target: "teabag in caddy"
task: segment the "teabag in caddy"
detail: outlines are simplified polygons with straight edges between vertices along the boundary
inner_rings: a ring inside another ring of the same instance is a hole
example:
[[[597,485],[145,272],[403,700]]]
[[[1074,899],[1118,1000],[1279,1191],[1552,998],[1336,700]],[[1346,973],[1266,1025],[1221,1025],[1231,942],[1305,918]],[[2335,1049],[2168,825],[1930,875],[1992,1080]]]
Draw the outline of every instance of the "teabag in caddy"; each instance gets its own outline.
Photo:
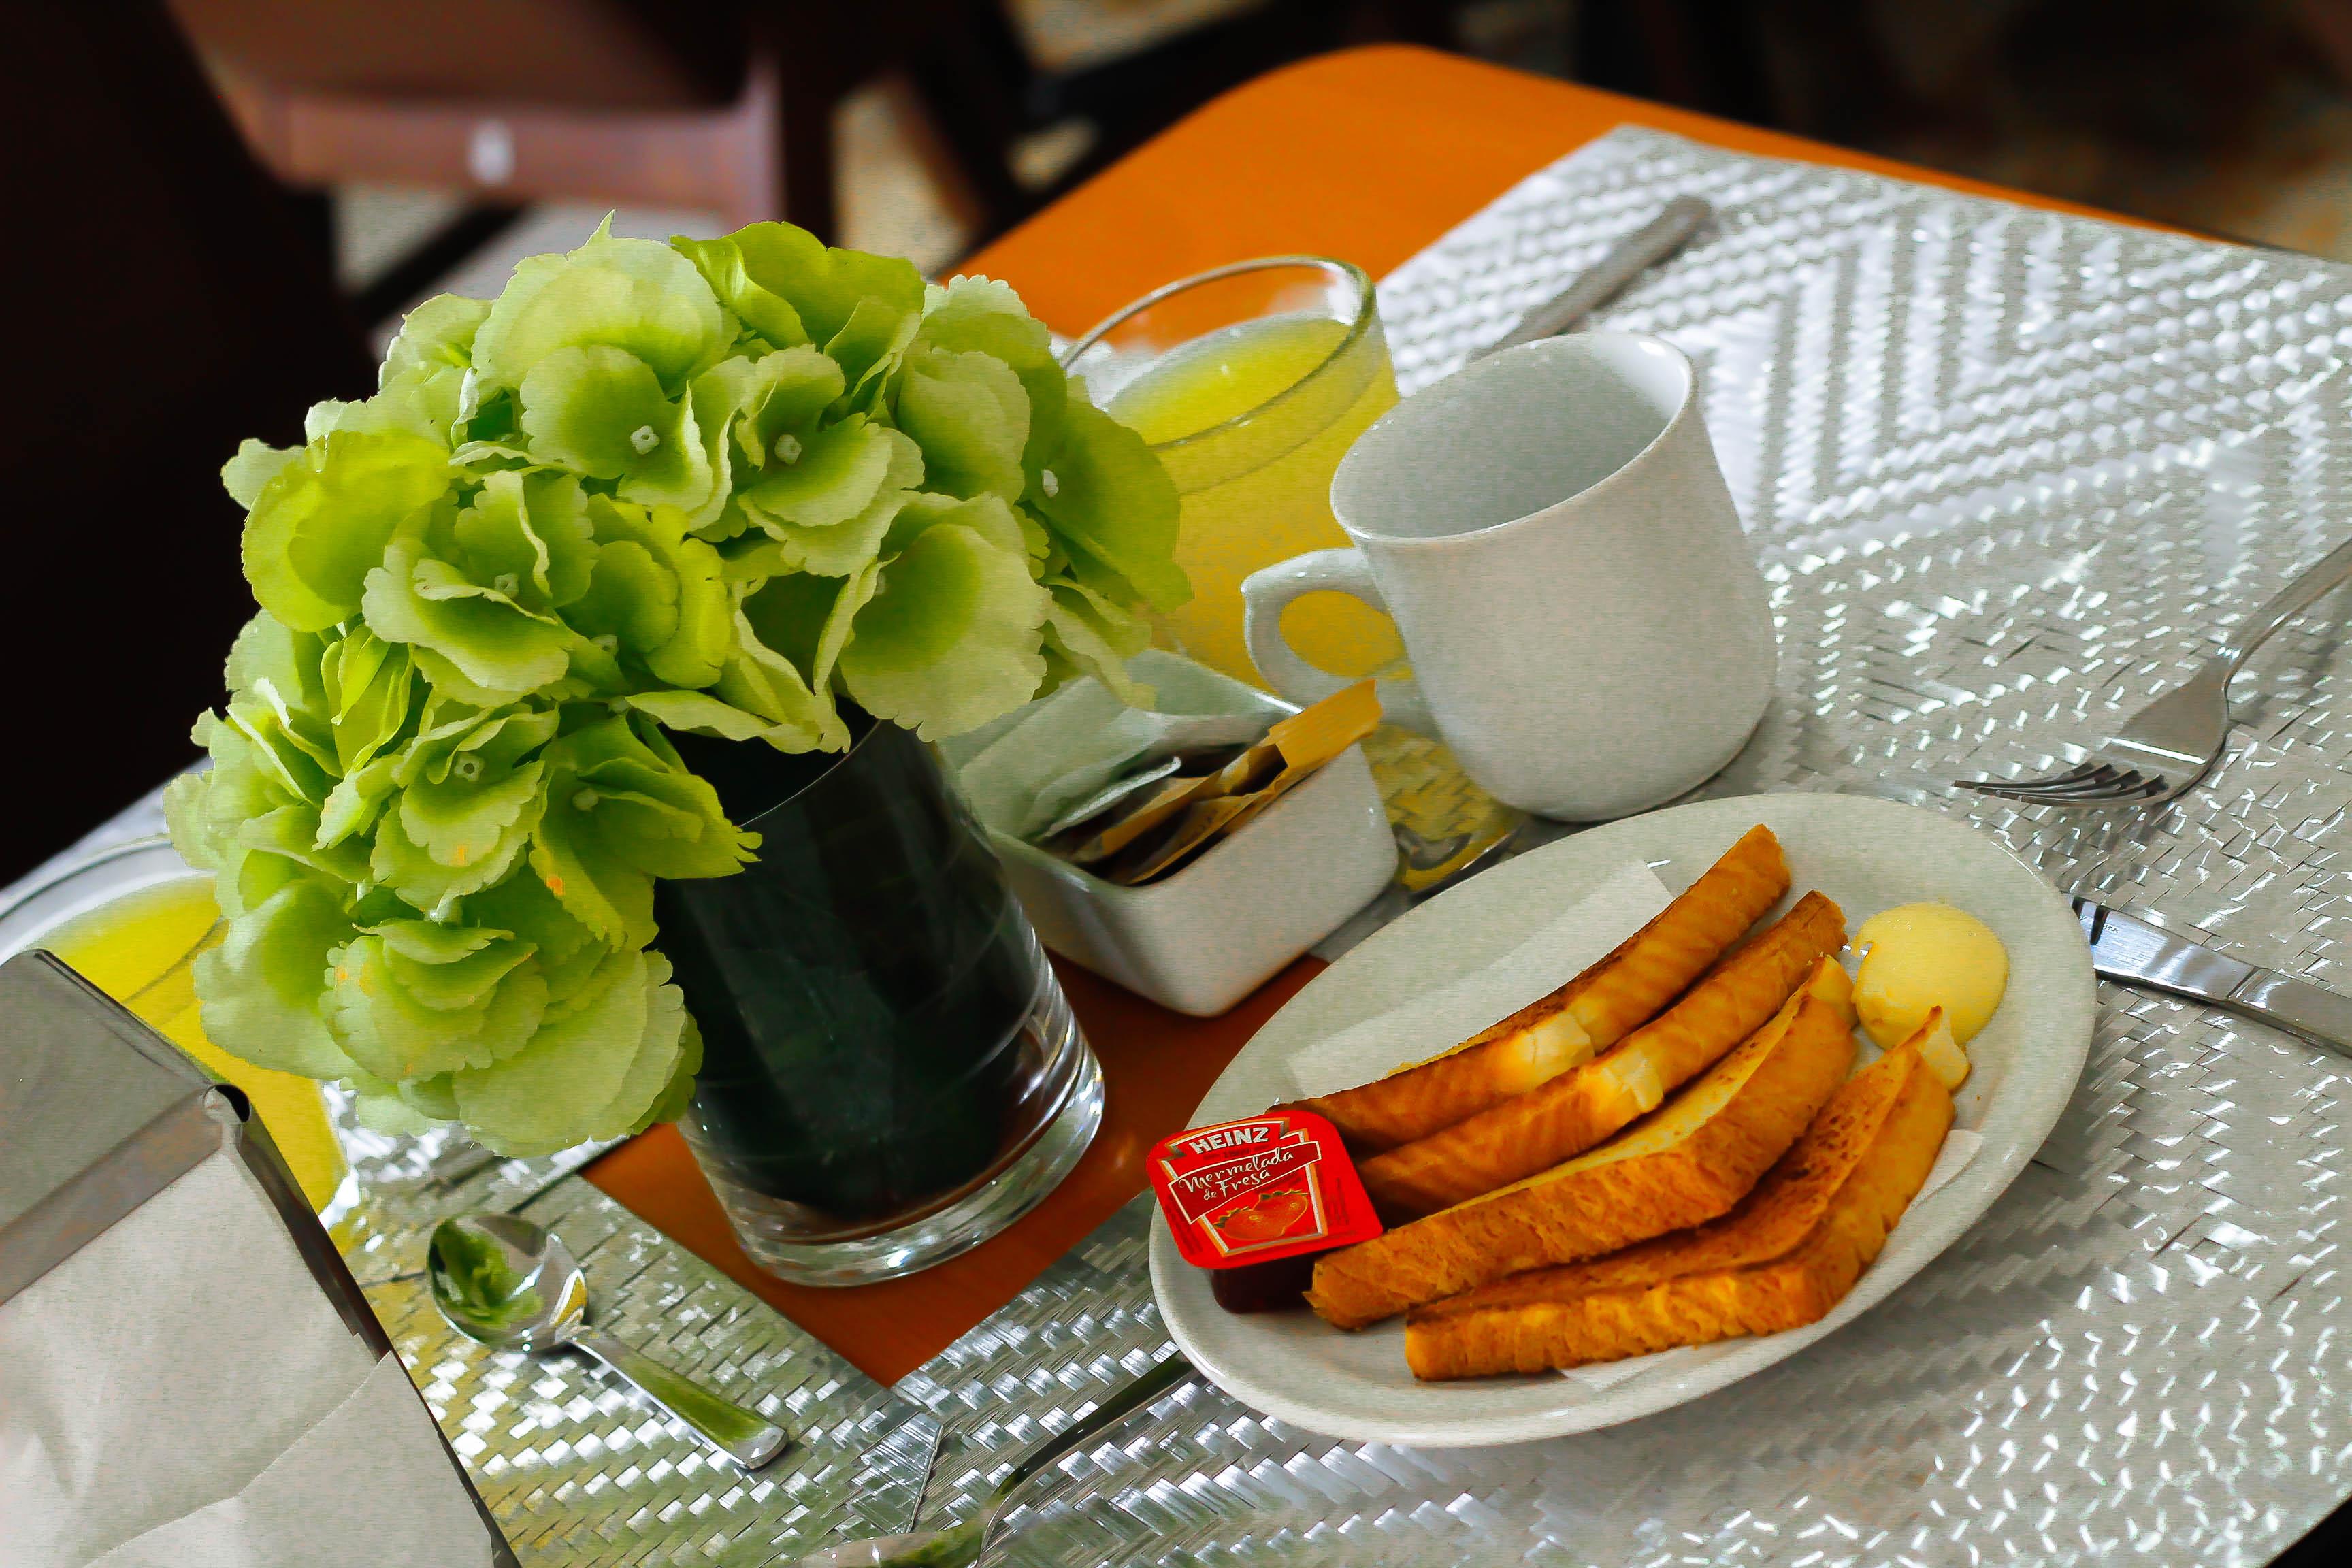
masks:
[[[0,1561],[20,1568],[144,1568],[199,1563],[226,1568],[286,1568],[398,1562],[511,1568],[516,1562],[406,1375],[384,1332],[258,1121],[236,1092],[215,1084],[170,1044],[50,955],[36,951],[0,963]]]

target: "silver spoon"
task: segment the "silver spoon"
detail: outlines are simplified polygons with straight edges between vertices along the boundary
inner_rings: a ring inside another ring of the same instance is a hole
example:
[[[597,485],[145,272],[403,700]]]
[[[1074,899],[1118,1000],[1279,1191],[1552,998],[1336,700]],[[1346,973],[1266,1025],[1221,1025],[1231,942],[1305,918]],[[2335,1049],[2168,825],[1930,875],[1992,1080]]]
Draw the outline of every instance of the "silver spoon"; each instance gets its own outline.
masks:
[[[755,1470],[776,1458],[790,1443],[788,1434],[752,1411],[724,1399],[619,1341],[586,1327],[588,1295],[584,1273],[562,1240],[527,1220],[509,1215],[487,1214],[444,1219],[431,1236],[428,1264],[430,1292],[441,1314],[456,1330],[486,1345],[539,1354],[574,1347],[602,1363],[747,1470]]]

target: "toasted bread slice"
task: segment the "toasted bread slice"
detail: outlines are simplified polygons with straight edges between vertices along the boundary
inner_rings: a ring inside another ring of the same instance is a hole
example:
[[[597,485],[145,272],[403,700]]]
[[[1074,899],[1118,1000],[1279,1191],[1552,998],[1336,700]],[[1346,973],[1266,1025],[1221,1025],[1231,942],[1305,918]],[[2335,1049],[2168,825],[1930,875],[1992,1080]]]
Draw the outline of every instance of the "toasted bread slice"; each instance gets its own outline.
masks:
[[[1787,891],[1790,879],[1784,854],[1769,827],[1754,826],[1685,892],[1616,949],[1558,989],[1436,1058],[1401,1069],[1370,1084],[1299,1102],[1330,1119],[1355,1154],[1371,1154],[1427,1136],[1534,1088],[1606,1049],[1653,1016],[1681,992]]]
[[[1559,1166],[1320,1258],[1307,1300],[1328,1322],[1352,1329],[1524,1270],[1578,1261],[1713,1218],[1735,1205],[1796,1139],[1850,1070],[1853,1050],[1850,982],[1832,958],[1776,1016],[1662,1110],[1608,1143]]]
[[[1363,1161],[1360,1169],[1375,1207],[1391,1223],[1433,1213],[1576,1156],[1657,1108],[1668,1093],[1716,1061],[1769,1018],[1820,961],[1844,944],[1843,917],[1834,902],[1810,891],[1787,915],[1708,973],[1664,1015],[1629,1035],[1608,1052],[1505,1102],[1431,1135]]]
[[[1875,1257],[1887,1232],[1926,1178],[1952,1120],[1952,1100],[1937,1072],[1915,1045],[1906,1044],[1842,1086],[1800,1140],[1738,1206],[1717,1220],[1583,1263],[1536,1270],[1414,1310],[1408,1319],[1407,1357],[1416,1377],[1447,1379],[1574,1366],[1801,1325],[1827,1313]]]

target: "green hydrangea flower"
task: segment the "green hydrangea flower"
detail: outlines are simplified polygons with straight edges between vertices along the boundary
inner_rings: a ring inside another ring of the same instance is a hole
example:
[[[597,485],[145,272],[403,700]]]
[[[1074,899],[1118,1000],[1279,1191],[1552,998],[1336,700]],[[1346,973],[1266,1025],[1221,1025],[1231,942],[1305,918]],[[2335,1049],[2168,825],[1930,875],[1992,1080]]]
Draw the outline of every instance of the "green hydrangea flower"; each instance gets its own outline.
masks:
[[[213,766],[174,782],[166,804],[181,853],[212,872],[229,935],[196,968],[206,1029],[219,1045],[258,1064],[347,1082],[372,1123],[401,1130],[455,1121],[502,1153],[541,1153],[678,1116],[690,1100],[702,1044],[656,943],[655,880],[729,875],[758,851],[665,737],[680,730],[796,752],[847,746],[846,703],[930,739],[963,732],[1081,673],[1140,701],[1122,666],[1146,640],[1141,611],[1181,603],[1173,487],[1140,439],[1091,406],[1011,288],[978,278],[929,287],[906,261],[827,247],[799,229],[762,223],[719,239],[658,244],[598,232],[572,253],[527,259],[495,301],[441,297],[413,310],[388,351],[374,396],[316,405],[298,449],[244,443],[222,474],[247,515],[242,562],[260,609],[229,656],[226,706],[195,726]]]

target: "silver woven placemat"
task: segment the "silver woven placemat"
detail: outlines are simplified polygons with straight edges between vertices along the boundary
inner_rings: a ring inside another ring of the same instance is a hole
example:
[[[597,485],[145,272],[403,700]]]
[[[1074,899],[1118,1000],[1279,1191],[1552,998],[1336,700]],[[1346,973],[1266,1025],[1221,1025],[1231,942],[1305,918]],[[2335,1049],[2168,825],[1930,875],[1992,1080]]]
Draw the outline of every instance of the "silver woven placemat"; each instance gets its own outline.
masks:
[[[2352,269],[2057,216],[1622,130],[1531,179],[1386,280],[1381,298],[1407,391],[1445,372],[1678,193],[1706,195],[1721,222],[1603,318],[1670,338],[1701,363],[1715,439],[1771,583],[1782,647],[1780,700],[1748,749],[1704,795],[1796,788],[1879,794],[1969,816],[2065,885],[2156,911],[2251,960],[2348,984],[2336,854],[2352,803],[2352,737],[2334,605],[2274,642],[2239,685],[2241,726],[2226,765],[2203,789],[2156,814],[2060,817],[1956,795],[1951,776],[2048,767],[2074,739],[2180,678],[2236,616],[2352,529],[2352,416],[2336,360],[2352,342]],[[1023,1516],[1013,1560],[1027,1563],[2050,1563],[2266,1562],[2352,1490],[2336,1188],[2352,1151],[2336,1060],[2283,1037],[2178,1004],[2107,987],[2085,1080],[2042,1155],[1977,1229],[1874,1313],[1769,1372],[1681,1409],[1594,1435],[1493,1450],[1414,1451],[1315,1437],[1198,1389],[1067,1464],[1061,1495]],[[528,1563],[785,1563],[821,1538],[901,1525],[934,1415],[951,1428],[924,1522],[968,1512],[1010,1456],[1167,1351],[1143,1268],[1144,1208],[1132,1205],[891,1395],[551,1162],[467,1167],[460,1149],[354,1145],[377,1186],[346,1241],[404,1354]],[[584,1368],[488,1355],[439,1328],[413,1278],[422,1230],[439,1211],[517,1202],[571,1237],[627,1332],[783,1410],[820,1440],[749,1485]]]
[[[1796,788],[1876,794],[1969,816],[2061,883],[2157,911],[2252,960],[2347,984],[2339,846],[2352,785],[2337,601],[2280,639],[2240,683],[2242,730],[2210,784],[2160,813],[2064,816],[1977,802],[1948,788],[1951,777],[2045,768],[2075,739],[2183,676],[2234,617],[2352,530],[2352,416],[2335,358],[2352,339],[2352,269],[1996,204],[1841,171],[1749,158],[1624,129],[1531,179],[1385,281],[1381,297],[1407,390],[1442,374],[1678,193],[1707,196],[1720,223],[1607,311],[1604,323],[1663,334],[1701,363],[1711,430],[1771,583],[1783,656],[1780,701],[1745,753],[1702,795]],[[1070,1462],[1065,1498],[1027,1515],[1016,1562],[1741,1563],[2264,1563],[2352,1492],[2352,1350],[2336,1247],[2337,1186],[2352,1160],[2342,1064],[2285,1037],[2178,1004],[2107,986],[2085,1079],[2050,1145],[1981,1225],[1892,1300],[1849,1329],[1753,1379],[1679,1409],[1599,1434],[1494,1450],[1412,1451],[1314,1437],[1210,1392],[1172,1399],[1153,1421]],[[934,1487],[943,1513],[970,1508],[1007,1454],[1167,1348],[1143,1277],[1141,1206],[1128,1209],[1016,1301],[900,1386],[940,1414],[967,1413]]]

